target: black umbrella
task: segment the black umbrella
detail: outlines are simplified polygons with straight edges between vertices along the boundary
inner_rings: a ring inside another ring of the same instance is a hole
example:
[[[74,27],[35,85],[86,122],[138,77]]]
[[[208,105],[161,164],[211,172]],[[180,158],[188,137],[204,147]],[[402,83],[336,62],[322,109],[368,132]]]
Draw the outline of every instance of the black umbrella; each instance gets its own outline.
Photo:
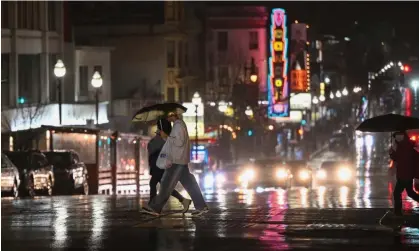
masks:
[[[177,103],[163,103],[161,104],[157,104],[145,107],[144,107],[137,112],[133,117],[132,121],[135,122],[147,122],[159,119],[159,117],[163,116],[169,113],[170,112],[174,112],[178,114],[181,114],[187,111],[187,108]]]
[[[405,116],[401,115],[393,114],[387,114],[385,115],[377,116],[364,121],[358,126],[356,130],[366,132],[390,132],[403,131],[415,129],[419,129],[419,118]]]

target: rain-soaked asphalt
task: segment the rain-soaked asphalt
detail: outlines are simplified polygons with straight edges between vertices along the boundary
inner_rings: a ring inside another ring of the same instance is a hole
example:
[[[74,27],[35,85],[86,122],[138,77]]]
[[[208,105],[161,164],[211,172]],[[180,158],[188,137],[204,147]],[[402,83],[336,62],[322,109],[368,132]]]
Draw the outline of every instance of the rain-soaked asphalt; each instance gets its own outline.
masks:
[[[419,210],[415,212],[416,203],[405,197],[404,205],[407,210],[405,220],[399,229],[389,215],[379,222],[392,205],[391,190],[393,185],[387,178],[385,150],[375,139],[369,138],[358,144],[361,148],[358,152],[358,177],[355,188],[294,188],[288,191],[280,190],[248,191],[240,193],[220,190],[206,193],[206,198],[211,209],[209,213],[199,218],[192,218],[190,214],[183,216],[176,212],[181,206],[172,199],[165,210],[173,213],[165,217],[157,218],[140,214],[138,209],[149,199],[145,197],[140,199],[133,196],[72,196],[40,197],[33,199],[17,199],[3,198],[1,202],[1,238],[3,250],[67,250],[79,248],[87,250],[213,250],[388,250],[419,250]]]

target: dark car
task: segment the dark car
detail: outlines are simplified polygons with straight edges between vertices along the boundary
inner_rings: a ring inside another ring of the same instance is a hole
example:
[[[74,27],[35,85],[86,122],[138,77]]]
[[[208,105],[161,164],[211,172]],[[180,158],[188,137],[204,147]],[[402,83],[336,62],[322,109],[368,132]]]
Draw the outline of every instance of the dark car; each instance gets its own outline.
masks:
[[[88,173],[87,168],[85,164],[79,160],[79,156],[76,152],[69,150],[71,151],[58,151],[44,152],[45,156],[47,157],[48,161],[54,165],[54,170],[56,189],[62,191],[87,195],[89,194]]]
[[[291,185],[292,186],[302,186],[307,188],[311,188],[312,184],[312,172],[310,168],[308,166],[306,161],[301,160],[298,160],[294,161],[288,161],[283,164],[282,165],[285,170],[289,173],[290,173]]]
[[[29,195],[29,196],[33,196],[37,193],[42,192],[46,192],[49,196],[53,195],[54,189],[55,179],[53,171],[53,167],[48,161],[44,154],[39,151],[35,150],[31,150],[29,151],[4,151],[4,152],[13,164],[18,168],[21,179],[23,184],[20,187],[21,191]]]
[[[347,186],[351,187],[355,185],[354,183],[356,174],[356,170],[351,162],[347,161],[337,160],[332,161],[326,161],[322,163],[319,169],[315,171],[315,183],[319,186]]]
[[[238,175],[238,183],[240,187],[246,188],[267,187],[274,187],[289,188],[291,184],[291,179],[292,177],[290,171],[286,168],[284,168],[284,162],[277,159],[262,159],[258,160],[255,160],[248,164],[242,166],[240,171]]]

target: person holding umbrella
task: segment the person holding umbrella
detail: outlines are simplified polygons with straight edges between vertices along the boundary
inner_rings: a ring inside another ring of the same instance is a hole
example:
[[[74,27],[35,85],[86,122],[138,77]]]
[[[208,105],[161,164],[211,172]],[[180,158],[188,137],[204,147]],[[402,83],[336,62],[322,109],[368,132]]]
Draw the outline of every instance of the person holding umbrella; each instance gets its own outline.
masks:
[[[173,112],[169,112],[167,118],[171,122],[174,124],[170,135],[167,139],[166,144],[170,144],[170,152],[167,153],[170,160],[163,177],[158,195],[154,197],[148,205],[143,208],[143,212],[149,214],[158,216],[166,203],[175,187],[179,181],[190,195],[194,204],[196,211],[191,214],[194,216],[198,216],[210,211],[204,199],[194,175],[190,173],[188,166],[190,159],[190,144],[187,129],[185,122],[181,119],[177,113]]]
[[[148,144],[147,148],[149,156],[148,161],[149,161],[150,173],[151,177],[149,185],[150,185],[150,202],[156,196],[157,192],[157,185],[161,180],[164,174],[164,170],[157,167],[156,163],[160,153],[167,138],[170,134],[172,130],[172,126],[170,122],[166,119],[162,118],[157,121],[157,129],[156,136],[152,138]],[[188,211],[189,207],[191,203],[191,200],[184,198],[177,190],[173,190],[171,194],[174,197],[179,200],[182,205],[184,209],[184,212]]]
[[[394,203],[394,214],[397,216],[402,216],[402,199],[401,195],[404,190],[406,190],[408,196],[417,202],[419,202],[419,195],[413,189],[413,181],[415,174],[415,166],[418,164],[414,162],[415,154],[414,144],[410,140],[406,131],[400,131],[393,134],[393,137],[395,141],[395,146],[390,148],[389,153],[390,157],[396,164],[396,176],[397,180],[396,185],[394,189],[393,195]]]

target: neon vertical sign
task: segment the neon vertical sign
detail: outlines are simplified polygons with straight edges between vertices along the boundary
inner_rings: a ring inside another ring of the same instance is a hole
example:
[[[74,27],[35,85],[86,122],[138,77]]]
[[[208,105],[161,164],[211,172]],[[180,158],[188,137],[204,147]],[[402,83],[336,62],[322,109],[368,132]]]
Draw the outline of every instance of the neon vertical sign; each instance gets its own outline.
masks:
[[[289,117],[290,110],[289,101],[289,92],[288,69],[287,70],[288,63],[287,52],[288,48],[288,44],[286,24],[286,14],[284,9],[276,8],[278,9],[273,9],[271,16],[271,34],[270,47],[269,70],[267,84],[268,82],[268,102],[269,100],[268,113],[268,117]]]

